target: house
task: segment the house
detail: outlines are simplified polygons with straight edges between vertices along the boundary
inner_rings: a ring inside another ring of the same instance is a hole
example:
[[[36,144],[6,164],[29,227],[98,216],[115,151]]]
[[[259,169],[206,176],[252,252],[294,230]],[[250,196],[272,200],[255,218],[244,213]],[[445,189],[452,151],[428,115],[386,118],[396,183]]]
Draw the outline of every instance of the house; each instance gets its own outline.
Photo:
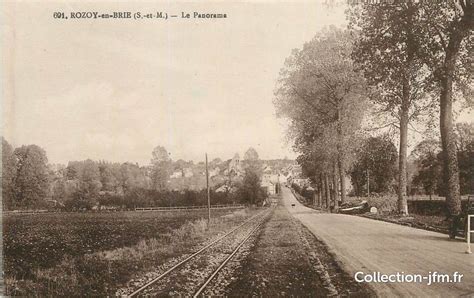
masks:
[[[214,169],[209,170],[209,177],[211,178],[216,176],[219,175],[220,171],[219,167],[215,167]]]
[[[290,177],[290,174],[288,173],[284,174],[286,173],[281,173],[280,176],[280,181],[283,183],[287,182]]]
[[[295,180],[303,178],[302,169],[298,164],[292,164],[285,169],[285,171],[287,174],[285,175],[286,177],[287,184],[290,185],[293,183],[295,183]]]
[[[232,193],[236,191],[236,188],[232,186],[229,186],[228,184],[224,184],[222,185],[214,191],[220,193],[228,193],[226,192]]]
[[[263,168],[263,173],[269,174],[274,172],[274,170],[272,169],[273,168],[267,165],[264,165]]]
[[[268,173],[264,173],[262,176],[262,181],[269,182],[276,184],[280,182],[280,174]]]
[[[181,170],[177,170],[173,172],[170,176],[170,178],[181,178],[183,175],[183,171]]]
[[[309,186],[310,184],[310,180],[307,178],[296,178],[292,180],[292,183],[296,184],[300,187]]]
[[[225,172],[226,175],[232,175],[239,176],[243,176],[244,173],[241,161],[240,162],[240,157],[238,153],[237,152],[229,163],[228,169]]]
[[[189,178],[193,176],[194,175],[193,173],[193,169],[191,168],[187,168],[183,169],[183,175],[185,178]]]
[[[275,195],[276,193],[276,184],[273,183],[268,181],[262,181],[261,186],[266,191],[268,195]]]

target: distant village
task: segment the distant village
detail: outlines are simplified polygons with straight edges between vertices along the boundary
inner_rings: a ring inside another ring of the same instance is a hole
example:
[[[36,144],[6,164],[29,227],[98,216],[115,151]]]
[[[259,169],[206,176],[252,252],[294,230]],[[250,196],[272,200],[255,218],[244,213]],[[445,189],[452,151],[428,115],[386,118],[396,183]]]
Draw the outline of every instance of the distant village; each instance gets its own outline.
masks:
[[[295,183],[305,185],[309,183],[308,180],[303,178],[301,168],[294,160],[285,159],[265,160],[255,160],[241,159],[237,152],[230,160],[222,161],[219,157],[209,162],[209,182],[211,187],[217,192],[226,192],[231,193],[235,191],[238,184],[242,182],[246,169],[250,166],[256,166],[259,170],[261,181],[261,185],[270,195],[276,192],[276,185],[280,183]],[[206,187],[206,170],[204,162],[195,163],[179,160],[173,163],[173,169],[169,177],[168,185],[168,189],[177,191],[189,189],[190,190],[199,190]]]
[[[125,206],[129,208],[136,206],[151,206],[167,204],[172,201],[177,204],[197,204],[199,193],[207,187],[205,162],[186,161],[182,159],[172,160],[164,147],[158,146],[153,150],[150,164],[141,166],[137,163],[128,162],[120,163],[101,160],[97,161],[92,160],[70,161],[66,165],[48,163],[46,151],[37,145],[25,145],[14,149],[6,140],[2,138],[4,169],[3,210],[53,208],[59,207],[71,210],[88,210],[105,206]],[[280,184],[296,184],[301,187],[309,187],[309,180],[303,177],[301,167],[293,160],[286,158],[282,159],[264,160],[260,159],[255,149],[249,148],[242,159],[237,152],[231,159],[225,160],[215,158],[209,161],[207,168],[211,191],[224,194],[217,197],[234,202],[236,197],[227,194],[237,194],[247,182],[256,183],[269,195],[275,194]],[[243,194],[238,194],[240,200]],[[195,192],[190,196],[189,191]]]

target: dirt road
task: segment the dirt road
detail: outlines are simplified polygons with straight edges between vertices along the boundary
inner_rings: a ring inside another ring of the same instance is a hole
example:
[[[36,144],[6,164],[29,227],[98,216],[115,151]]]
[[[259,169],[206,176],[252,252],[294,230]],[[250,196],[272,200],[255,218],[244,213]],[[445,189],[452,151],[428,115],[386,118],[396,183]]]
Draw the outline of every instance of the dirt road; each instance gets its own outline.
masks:
[[[420,283],[373,283],[369,284],[379,296],[446,297],[461,296],[470,297],[474,295],[474,254],[465,254],[467,243],[459,241],[450,241],[446,235],[442,234],[349,215],[319,213],[300,204],[294,197],[288,188],[283,188],[282,191],[285,205],[292,215],[298,219],[337,256],[347,271],[353,275],[357,272],[363,272],[368,275],[377,272],[384,274],[420,274],[425,277],[432,272],[453,276],[454,272],[458,272],[463,275],[460,283],[433,283],[427,286],[428,280],[424,280]]]

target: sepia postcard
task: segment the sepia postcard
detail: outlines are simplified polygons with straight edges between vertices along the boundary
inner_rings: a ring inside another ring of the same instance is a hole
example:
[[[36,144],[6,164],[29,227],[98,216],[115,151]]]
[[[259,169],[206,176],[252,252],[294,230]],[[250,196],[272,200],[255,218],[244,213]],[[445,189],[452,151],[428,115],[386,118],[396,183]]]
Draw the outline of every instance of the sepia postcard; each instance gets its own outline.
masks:
[[[474,83],[473,78],[474,0],[203,0],[149,1],[5,0],[0,3],[1,45],[1,224],[0,292],[2,296],[77,297],[474,297]]]

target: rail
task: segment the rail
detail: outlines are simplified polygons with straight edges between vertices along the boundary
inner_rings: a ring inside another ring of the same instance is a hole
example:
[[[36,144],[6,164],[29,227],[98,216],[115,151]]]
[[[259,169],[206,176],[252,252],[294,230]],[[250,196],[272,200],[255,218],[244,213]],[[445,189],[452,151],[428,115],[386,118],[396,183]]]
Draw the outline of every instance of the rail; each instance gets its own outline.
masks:
[[[207,279],[198,290],[194,293],[193,298],[196,298],[200,296],[204,291],[208,285],[215,277],[224,267],[234,256],[239,250],[250,238],[263,224],[266,221],[262,220],[247,234],[247,235],[233,251]]]
[[[205,251],[209,248],[220,242],[227,237],[236,231],[240,228],[256,219],[265,218],[265,214],[268,214],[269,210],[264,210],[249,218],[239,225],[228,232],[224,235],[213,241],[172,267],[157,277],[153,279],[130,294],[126,297],[132,298],[130,297],[136,297],[141,294],[147,289],[162,279],[166,276]],[[252,235],[257,228],[253,228],[251,233]],[[246,237],[242,242],[247,241],[248,237]],[[260,226],[262,222],[259,222],[258,227]],[[226,258],[225,262],[229,261]],[[239,248],[242,246],[240,245],[237,247]]]

